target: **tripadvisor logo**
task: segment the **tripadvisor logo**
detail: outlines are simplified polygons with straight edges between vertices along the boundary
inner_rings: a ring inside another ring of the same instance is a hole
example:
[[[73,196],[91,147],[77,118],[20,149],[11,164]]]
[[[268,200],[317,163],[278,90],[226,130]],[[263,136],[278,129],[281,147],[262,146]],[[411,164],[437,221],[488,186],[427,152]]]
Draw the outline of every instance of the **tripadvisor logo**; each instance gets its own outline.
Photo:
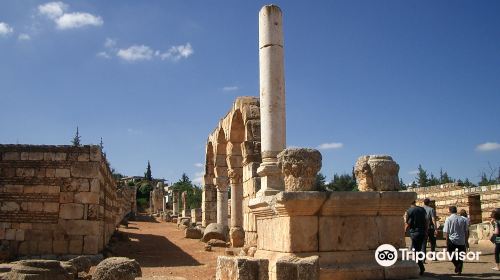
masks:
[[[402,261],[406,261],[410,260],[416,262],[423,261],[427,258],[428,259],[442,261],[450,261],[454,259],[458,259],[462,261],[479,261],[479,257],[482,252],[471,252],[473,251],[465,252],[458,252],[458,248],[455,251],[449,252],[445,249],[441,251],[433,252],[429,252],[425,253],[420,251],[415,252],[413,248],[410,250],[406,248],[401,248],[398,250],[393,246],[389,244],[383,244],[378,247],[375,252],[375,258],[378,264],[385,267],[391,266],[395,264],[398,259],[398,255],[400,255]]]

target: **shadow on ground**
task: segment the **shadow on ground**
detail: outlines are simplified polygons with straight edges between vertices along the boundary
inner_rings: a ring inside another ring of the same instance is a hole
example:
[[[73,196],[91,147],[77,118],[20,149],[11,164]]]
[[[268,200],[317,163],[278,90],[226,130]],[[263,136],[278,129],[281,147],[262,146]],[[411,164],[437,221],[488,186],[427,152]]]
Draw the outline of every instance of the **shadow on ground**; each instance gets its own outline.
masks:
[[[142,267],[164,267],[187,266],[198,266],[203,264],[200,263],[189,254],[168,239],[166,237],[152,234],[143,234],[139,232],[135,233],[131,232],[123,233],[129,237],[129,241],[118,241],[113,247],[113,253],[117,256],[121,256],[136,259]],[[144,221],[141,217],[140,221]],[[135,222],[131,222],[132,225]],[[132,226],[131,228],[136,228]]]

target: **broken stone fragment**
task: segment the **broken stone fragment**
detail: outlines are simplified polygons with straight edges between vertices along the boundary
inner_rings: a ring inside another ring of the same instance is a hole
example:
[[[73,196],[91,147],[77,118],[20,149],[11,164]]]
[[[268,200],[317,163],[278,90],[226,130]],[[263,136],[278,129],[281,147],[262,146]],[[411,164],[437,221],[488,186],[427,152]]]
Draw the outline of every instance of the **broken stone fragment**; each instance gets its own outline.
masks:
[[[285,191],[316,191],[315,183],[317,174],[321,168],[322,164],[322,157],[320,152],[314,149],[300,148],[292,148],[290,149],[286,149],[278,154],[278,167],[281,169],[284,176],[285,186]]]

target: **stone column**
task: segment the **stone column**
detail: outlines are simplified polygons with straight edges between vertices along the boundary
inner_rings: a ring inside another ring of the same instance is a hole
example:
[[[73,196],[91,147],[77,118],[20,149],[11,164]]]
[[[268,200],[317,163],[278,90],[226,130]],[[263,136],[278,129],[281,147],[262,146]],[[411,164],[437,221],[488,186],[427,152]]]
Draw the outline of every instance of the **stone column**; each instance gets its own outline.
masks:
[[[234,247],[243,247],[245,240],[245,234],[243,228],[243,209],[242,205],[243,201],[243,197],[242,168],[237,168],[233,169],[228,169],[228,175],[230,180],[231,192],[231,220],[230,226],[231,226],[229,235],[231,244]]]
[[[227,227],[228,223],[228,187],[229,181],[227,177],[223,176],[219,177],[214,178],[214,184],[216,185],[217,189],[217,223]]]
[[[179,216],[178,215],[178,191],[173,191],[172,194],[172,201],[173,215]]]
[[[257,171],[261,179],[261,188],[256,196],[264,196],[276,194],[278,192],[284,190],[283,176],[277,165],[277,156],[286,146],[285,94],[283,51],[282,15],[280,8],[274,5],[267,5],[260,10],[259,17],[259,44],[260,88],[261,141],[262,163]]]
[[[216,196],[216,189],[214,185],[214,180],[213,175],[206,175],[203,177],[204,185],[202,195],[202,226],[205,227],[212,223],[216,223],[217,201]]]

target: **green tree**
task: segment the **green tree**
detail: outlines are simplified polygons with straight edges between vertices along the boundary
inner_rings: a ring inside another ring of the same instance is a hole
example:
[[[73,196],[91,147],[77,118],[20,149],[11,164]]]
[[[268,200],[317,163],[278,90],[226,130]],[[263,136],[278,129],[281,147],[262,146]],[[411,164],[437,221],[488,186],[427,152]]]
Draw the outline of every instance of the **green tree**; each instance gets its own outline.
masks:
[[[428,185],[429,180],[428,178],[427,171],[423,169],[421,165],[419,163],[417,177],[415,178],[418,183],[418,186],[421,187],[427,187]]]
[[[452,183],[454,180],[450,177],[449,176],[445,170],[443,173],[443,169],[440,169],[440,176],[439,180],[440,184]]]
[[[326,185],[325,180],[326,182],[326,178],[321,172],[316,175],[316,180],[315,185],[317,190],[321,191],[325,191],[326,189]]]
[[[338,175],[339,174],[334,174],[333,179],[327,186],[327,188],[333,191],[357,191],[357,185],[356,181],[354,177],[348,174],[344,174]]]
[[[81,146],[80,139],[81,141],[81,136],[79,134],[79,129],[77,125],[76,133],[71,142],[73,146],[77,147]]]
[[[400,189],[402,190],[406,190],[408,188],[404,183],[401,177],[400,180],[399,185],[400,183]]]
[[[172,188],[180,193],[184,192],[185,190],[186,194],[186,203],[189,209],[192,209],[201,207],[202,194],[202,190],[201,187],[194,185],[187,175],[184,172],[181,177],[177,182],[172,185]]]
[[[149,161],[148,159],[148,163],[146,172],[144,174],[144,179],[151,182],[152,181],[153,181],[151,170],[151,166]]]
[[[432,186],[439,185],[440,183],[439,179],[437,178],[436,178],[431,172],[430,177],[428,181],[428,186]]]

